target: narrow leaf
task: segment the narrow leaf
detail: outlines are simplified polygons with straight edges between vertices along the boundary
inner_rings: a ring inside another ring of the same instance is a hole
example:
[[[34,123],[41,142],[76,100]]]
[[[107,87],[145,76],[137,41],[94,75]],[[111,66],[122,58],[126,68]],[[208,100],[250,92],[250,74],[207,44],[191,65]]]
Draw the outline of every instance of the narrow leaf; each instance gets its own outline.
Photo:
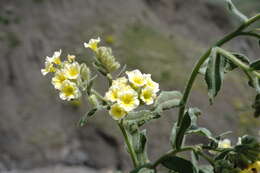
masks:
[[[245,22],[249,19],[247,17],[238,10],[232,2],[231,0],[226,0],[228,5],[228,9],[234,14],[234,17],[235,15],[238,19],[239,20],[242,22]]]
[[[162,165],[171,170],[175,171],[179,173],[196,173],[196,169],[195,168],[191,162],[182,158],[174,156],[168,156],[167,158],[162,161]]]
[[[225,63],[225,59],[217,54],[215,49],[213,49],[210,58],[209,56],[209,61],[208,66],[206,72],[205,78],[208,88],[208,93],[211,104],[213,102],[213,98],[217,95],[221,87],[223,80]]]
[[[177,129],[176,141],[175,142],[175,146],[178,150],[181,147],[183,139],[187,129],[189,128],[191,124],[191,120],[188,112],[186,112],[183,118],[181,125],[179,129]]]

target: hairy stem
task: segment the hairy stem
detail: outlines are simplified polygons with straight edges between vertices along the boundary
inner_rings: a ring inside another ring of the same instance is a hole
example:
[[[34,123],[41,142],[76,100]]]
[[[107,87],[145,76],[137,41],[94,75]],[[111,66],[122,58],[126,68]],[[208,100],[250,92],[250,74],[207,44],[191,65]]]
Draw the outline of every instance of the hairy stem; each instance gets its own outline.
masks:
[[[134,167],[136,168],[138,164],[138,160],[137,159],[136,154],[132,145],[130,141],[127,133],[125,128],[122,123],[123,122],[118,122],[119,127],[124,137],[126,145],[127,145],[128,151],[131,157]]]
[[[250,25],[260,19],[260,14],[257,14],[257,15],[249,19],[239,27],[239,28],[227,35],[222,39],[217,42],[210,48],[200,57],[191,74],[185,89],[183,95],[180,106],[177,124],[179,127],[181,123],[183,118],[184,113],[191,90],[194,82],[196,78],[200,68],[210,54],[212,47],[219,47],[221,46],[232,39],[242,34],[240,33]]]

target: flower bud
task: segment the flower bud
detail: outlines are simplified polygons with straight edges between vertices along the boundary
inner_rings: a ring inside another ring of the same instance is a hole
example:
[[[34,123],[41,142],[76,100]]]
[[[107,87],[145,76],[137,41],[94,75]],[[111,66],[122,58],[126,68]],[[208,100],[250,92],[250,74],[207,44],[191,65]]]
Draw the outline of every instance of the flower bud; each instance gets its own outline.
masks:
[[[107,47],[99,47],[97,50],[96,59],[97,57],[97,59],[101,64],[108,72],[112,72],[118,69],[119,67],[120,69],[120,65],[115,59],[115,58],[112,53],[112,49]]]
[[[91,72],[89,68],[88,68],[86,64],[82,63],[84,64],[81,64],[80,71],[81,77],[83,80],[84,81],[89,81],[90,80]]]

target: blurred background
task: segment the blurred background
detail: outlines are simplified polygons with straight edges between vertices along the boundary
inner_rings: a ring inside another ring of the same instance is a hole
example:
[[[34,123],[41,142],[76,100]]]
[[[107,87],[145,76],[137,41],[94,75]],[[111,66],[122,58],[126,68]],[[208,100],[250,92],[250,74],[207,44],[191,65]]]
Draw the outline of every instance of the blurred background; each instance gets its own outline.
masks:
[[[0,173],[80,173],[111,172],[117,169],[129,170],[131,166],[128,156],[124,149],[123,141],[115,123],[106,112],[101,112],[84,127],[80,128],[76,125],[81,116],[89,109],[88,104],[75,102],[62,102],[50,82],[50,78],[41,76],[40,70],[44,65],[45,56],[51,56],[53,52],[61,48],[65,54],[76,54],[79,60],[85,62],[91,66],[92,53],[84,48],[82,44],[92,38],[101,37],[103,45],[111,46],[118,61],[127,65],[129,70],[137,68],[146,73],[151,73],[155,81],[159,82],[162,90],[183,90],[192,68],[197,59],[208,47],[225,34],[231,31],[239,24],[227,10],[223,0],[99,0],[0,0],[0,167]],[[228,136],[235,143],[238,136],[245,134],[259,135],[260,120],[253,117],[253,111],[251,107],[254,97],[254,91],[248,87],[245,77],[237,71],[227,75],[223,89],[216,99],[213,107],[209,105],[206,87],[203,77],[199,76],[194,88],[190,102],[192,106],[198,106],[203,112],[199,124],[208,128],[216,135],[231,130],[232,134]],[[167,111],[159,121],[152,122],[147,126],[149,139],[148,151],[152,160],[169,149],[169,135],[171,127],[176,119],[176,111]],[[259,58],[259,47],[256,40],[239,38],[226,45],[226,49],[243,53],[247,55],[253,60]],[[232,0],[249,17],[260,11],[260,0]],[[103,77],[94,84],[101,93],[105,92]],[[188,143],[196,143],[206,141],[201,137],[197,136],[188,139]]]

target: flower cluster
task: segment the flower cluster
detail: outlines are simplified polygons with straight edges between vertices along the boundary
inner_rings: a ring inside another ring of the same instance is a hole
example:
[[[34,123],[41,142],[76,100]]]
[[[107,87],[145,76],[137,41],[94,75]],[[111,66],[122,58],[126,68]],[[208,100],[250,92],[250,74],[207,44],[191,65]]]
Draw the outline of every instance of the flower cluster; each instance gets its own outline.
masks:
[[[96,61],[98,68],[102,68],[100,70],[104,71],[104,73],[109,73],[114,71],[120,68],[120,64],[116,61],[114,55],[113,57],[112,49],[108,47],[103,47],[105,46],[99,47],[98,44],[100,43],[100,39],[99,37],[96,39],[89,39],[91,40],[87,43],[84,43],[85,48],[90,48],[95,54]]]
[[[63,100],[68,100],[77,99],[81,97],[81,92],[80,88],[83,80],[88,80],[90,73],[89,69],[87,68],[85,64],[80,64],[74,59],[77,58],[73,55],[69,55],[67,56],[67,60],[61,61],[61,51],[62,50],[54,52],[54,53],[52,57],[46,57],[45,62],[45,68],[41,70],[42,74],[45,75],[49,73],[54,73],[54,75],[52,78],[52,83],[55,89],[59,90],[60,92],[60,98]],[[83,76],[84,78],[81,77]]]
[[[112,117],[116,120],[117,120],[121,119],[127,115],[127,113],[133,110],[139,106],[140,104],[144,104],[149,105],[153,104],[156,97],[156,94],[159,90],[159,84],[153,81],[150,74],[142,74],[139,70],[135,70],[131,71],[126,71],[127,77],[121,77],[117,79],[112,81],[112,84],[108,91],[107,91],[104,98],[113,103],[109,112]]]

